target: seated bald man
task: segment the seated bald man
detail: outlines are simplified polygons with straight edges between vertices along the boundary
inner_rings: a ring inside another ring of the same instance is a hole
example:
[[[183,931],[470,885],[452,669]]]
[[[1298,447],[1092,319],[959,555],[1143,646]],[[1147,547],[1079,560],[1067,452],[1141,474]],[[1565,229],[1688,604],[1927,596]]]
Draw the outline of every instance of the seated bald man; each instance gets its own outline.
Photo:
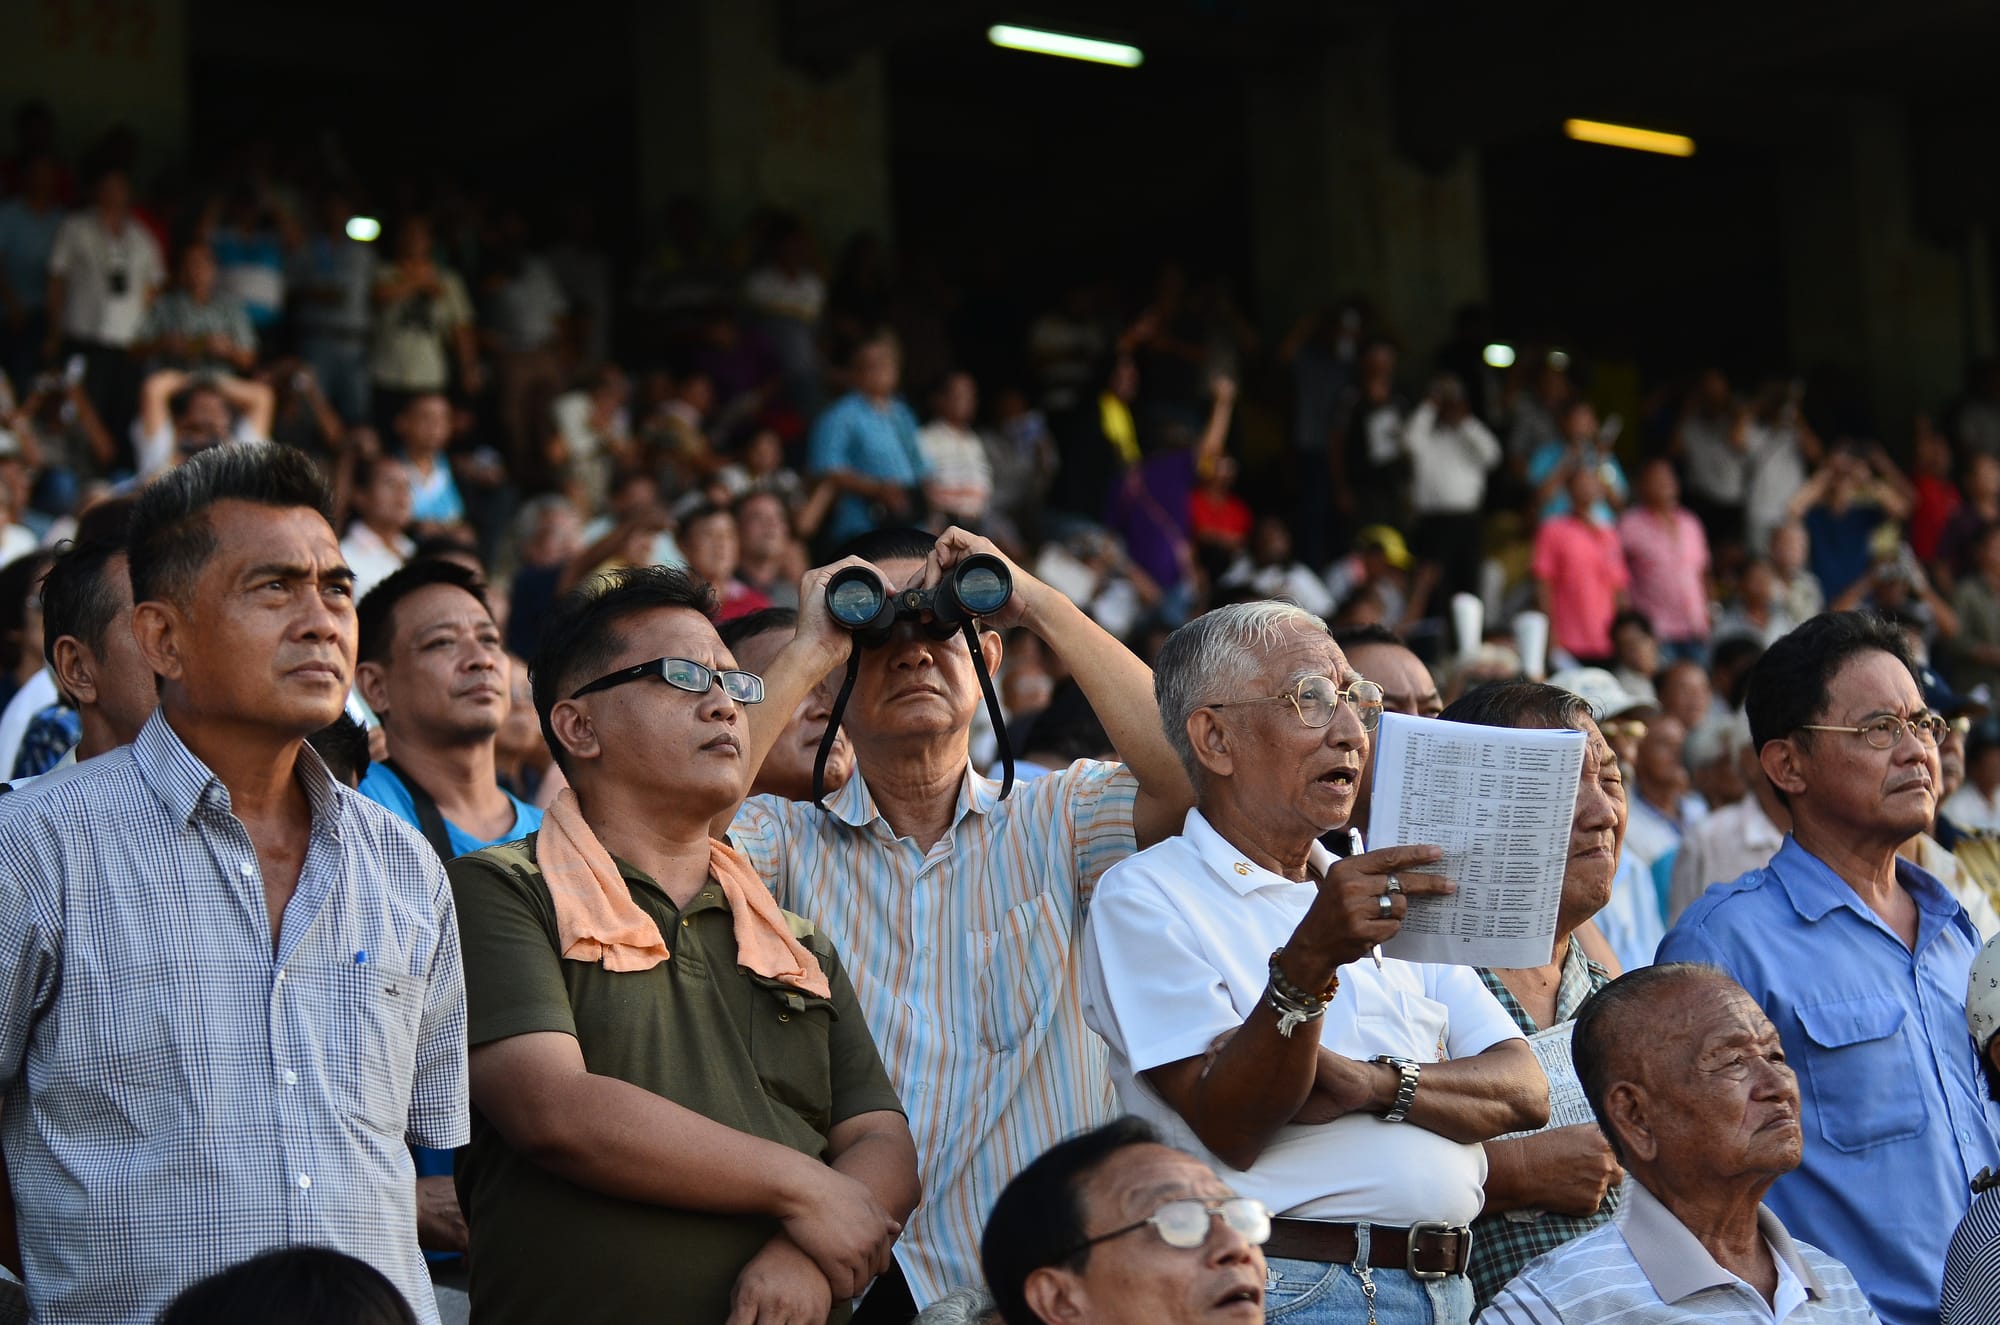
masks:
[[[1481,1314],[1482,1325],[1570,1325],[1615,1320],[1622,1325],[1670,1325],[1695,1321],[1774,1325],[1871,1325],[1877,1318],[1853,1276],[1838,1260],[1793,1238],[1761,1199],[1778,1179],[1799,1167],[1803,1146],[1798,1085],[1775,1027],[1754,1000],[1726,974],[1712,967],[1678,963],[1647,967],[1612,982],[1583,1005],[1572,1036],[1575,1070],[1602,1129],[1632,1179],[1616,1219],[1532,1261]]]

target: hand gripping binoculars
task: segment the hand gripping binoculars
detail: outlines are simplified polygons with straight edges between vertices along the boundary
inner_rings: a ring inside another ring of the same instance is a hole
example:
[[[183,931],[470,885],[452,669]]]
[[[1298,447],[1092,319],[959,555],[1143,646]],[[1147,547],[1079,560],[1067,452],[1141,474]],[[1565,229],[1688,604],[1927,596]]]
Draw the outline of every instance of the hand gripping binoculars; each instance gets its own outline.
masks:
[[[1002,610],[1012,598],[1013,582],[1009,566],[995,555],[976,553],[959,560],[934,587],[890,590],[874,571],[856,565],[840,570],[829,579],[824,593],[828,612],[837,624],[853,633],[856,647],[850,652],[844,681],[835,702],[815,760],[813,789],[815,803],[824,803],[824,771],[859,669],[862,650],[884,646],[900,622],[909,622],[938,642],[962,633],[974,663],[1003,760],[1002,800],[1010,793],[1014,780],[1013,759],[1002,712],[976,632],[976,620]]]

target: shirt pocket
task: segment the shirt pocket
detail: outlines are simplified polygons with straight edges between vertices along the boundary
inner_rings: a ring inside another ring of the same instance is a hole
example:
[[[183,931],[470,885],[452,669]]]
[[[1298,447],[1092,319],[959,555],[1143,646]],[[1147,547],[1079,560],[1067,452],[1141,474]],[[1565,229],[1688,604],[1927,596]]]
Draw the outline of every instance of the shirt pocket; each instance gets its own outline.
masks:
[[[1426,1063],[1444,1060],[1449,1013],[1446,1005],[1422,994],[1402,989],[1388,989],[1370,992],[1359,1000],[1355,1024],[1367,1049],[1364,1059],[1383,1054]]]
[[[325,1072],[342,1110],[379,1135],[400,1138],[406,1133],[413,1087],[416,1047],[428,980],[367,964],[329,968],[324,975],[329,1001],[324,1014],[331,1019]]]
[[[1050,1024],[1058,1001],[1065,994],[1070,928],[1066,914],[1052,891],[1044,891],[1005,912],[999,929],[971,931],[964,935],[967,962],[975,974],[974,989],[980,1043],[991,1053],[1008,1053]]]
[[[798,1114],[815,1131],[824,1136],[831,1128],[832,1100],[830,1030],[835,1014],[828,1000],[799,996],[788,1000],[759,990],[753,997],[750,1044],[753,1066],[767,1096]]]
[[[1907,1009],[1888,997],[1873,995],[1800,1006],[1797,1011],[1805,1039],[1803,1071],[1812,1098],[1818,1128],[1825,1141],[1842,1152],[1854,1152],[1921,1134],[1927,1123],[1920,1094],[1914,1089],[1917,1073],[1914,1050],[1904,1026]]]

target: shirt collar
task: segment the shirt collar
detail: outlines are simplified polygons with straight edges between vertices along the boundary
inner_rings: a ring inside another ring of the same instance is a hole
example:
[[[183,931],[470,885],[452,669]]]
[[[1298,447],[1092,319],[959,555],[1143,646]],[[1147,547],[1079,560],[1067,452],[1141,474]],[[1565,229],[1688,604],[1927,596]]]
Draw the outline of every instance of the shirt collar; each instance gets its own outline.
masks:
[[[1872,916],[1849,885],[1824,862],[1802,847],[1789,833],[1768,867],[1782,884],[1796,912],[1804,919],[1816,921],[1842,905],[1867,917]],[[1920,911],[1944,923],[1957,913],[1960,906],[1933,874],[1898,856],[1895,866],[1898,880],[1909,893]]]
[[[1198,809],[1190,809],[1184,822],[1183,839],[1215,877],[1241,897],[1268,887],[1298,888],[1302,881],[1288,879],[1259,865],[1220,834]],[[1323,876],[1338,861],[1323,844],[1315,841],[1309,850],[1308,871]]]
[[[825,804],[826,811],[841,822],[858,829],[883,818],[858,765],[847,782],[838,790],[828,795]],[[990,814],[998,802],[998,783],[982,776],[969,766],[962,779],[952,823],[953,828],[969,813]]]
[[[1637,1179],[1630,1183],[1617,1221],[1632,1255],[1663,1302],[1673,1305],[1705,1289],[1739,1283],[1739,1277],[1718,1264],[1693,1233]],[[1780,1221],[1768,1208],[1760,1205],[1757,1214],[1759,1231],[1777,1257],[1791,1269],[1805,1289],[1809,1300],[1824,1299],[1825,1291],[1798,1253],[1797,1247]]]
[[[156,709],[133,743],[133,757],[141,776],[180,825],[190,825],[213,787],[217,805],[226,812],[231,812],[228,788],[187,746],[168,720],[163,709]],[[316,751],[302,741],[294,771],[306,795],[314,826],[339,824],[342,813],[340,789]]]

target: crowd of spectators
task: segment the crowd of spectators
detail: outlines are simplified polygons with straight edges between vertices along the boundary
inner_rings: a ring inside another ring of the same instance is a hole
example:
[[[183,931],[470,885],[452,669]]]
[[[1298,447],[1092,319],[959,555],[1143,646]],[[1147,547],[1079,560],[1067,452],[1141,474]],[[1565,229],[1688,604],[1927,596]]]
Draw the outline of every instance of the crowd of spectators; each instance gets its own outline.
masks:
[[[638,1314],[660,1289],[631,1270],[663,1239],[690,1249],[676,1319],[826,1320],[867,1290],[854,1320],[978,1319],[983,1286],[1012,1322],[1146,1319],[1087,1212],[1114,1209],[1145,1284],[1314,1321],[1578,1320],[1558,1300],[1594,1274],[1672,1307],[1656,1265],[1717,1219],[1696,1291],[1894,1325],[1934,1320],[1945,1245],[1978,1160],[1999,1159],[1961,1024],[1972,951],[2000,933],[2000,365],[1975,365],[1963,397],[1888,429],[1791,381],[1695,371],[1624,397],[1580,349],[1487,343],[1481,310],[1428,354],[1358,297],[1261,329],[1221,278],[1165,261],[1140,293],[1093,273],[1018,316],[954,294],[932,266],[773,209],[722,235],[686,200],[636,259],[602,242],[591,210],[435,188],[373,218],[363,178],[250,150],[196,183],[137,187],[128,134],[64,160],[45,108],[26,106],[0,173],[0,776],[0,871],[57,853],[61,894],[93,851],[124,867],[261,880],[271,919],[242,963],[243,909],[183,896],[169,919],[104,900],[73,930],[174,999],[192,997],[132,936],[203,927],[185,956],[235,971],[213,997],[239,1011],[309,943],[354,956],[278,994],[358,1009],[340,1032],[363,1051],[408,965],[399,1099],[281,1059],[325,1046],[292,1027],[217,1035],[229,1071],[174,1060],[212,1109],[262,1098],[244,1065],[269,1049],[285,1083],[359,1113],[370,1140],[343,1152],[308,1108],[245,1134],[293,1202],[317,1180],[332,1215],[239,1211],[241,1257],[191,1234],[84,1267],[59,1242],[122,1183],[161,1209],[175,1200],[171,1167],[56,1186],[74,1138],[50,1136],[52,1108],[112,1110],[143,1132],[188,1100],[69,1079],[93,1052],[128,1060],[117,991],[72,975],[35,906],[0,889],[0,922],[34,932],[36,966],[8,978],[9,1012],[84,1004],[46,1083],[31,1080],[37,1022],[4,1025],[7,1156],[46,1319],[139,1320],[179,1288],[268,1246],[322,1241],[358,1256],[308,1267],[362,1299],[496,1320],[572,1320],[576,1288]],[[1365,851],[1368,734],[1383,709],[1493,726],[1583,728],[1591,740],[1551,964],[1528,972],[1370,962],[1432,856]],[[859,556],[899,588],[984,552],[1006,558],[1017,593],[974,654],[908,630],[837,683],[847,644],[819,603],[830,561]],[[285,641],[353,636],[339,693],[251,714],[264,639],[202,577],[260,536],[283,550],[244,573],[359,604],[296,617]],[[1926,761],[1924,814],[1875,825],[1877,893],[1823,865],[1842,830],[1824,769],[1772,750],[1813,729]],[[1778,1039],[1808,1066],[1821,1138],[1747,1145],[1747,1177],[1693,1172],[1736,1141],[1687,1129],[1659,1136],[1658,1109],[1801,1111]],[[1753,880],[1806,878],[1902,944],[1816,929],[1793,951]],[[1520,1041],[1572,1023],[1592,1120],[1550,1128],[1544,1073]],[[1910,1178],[1896,1247],[1865,1251],[1875,1220],[1839,1187],[1894,1145]],[[1930,1001],[1813,983],[1811,942],[1847,961]],[[259,814],[289,795],[315,846],[272,853]],[[1674,1087],[1720,1046],[1740,1046],[1741,1089]],[[371,1212],[414,1227],[427,1261],[371,1224],[360,1173],[401,1188]],[[53,848],[79,787],[100,784],[89,842]],[[276,1272],[255,1260],[189,1294],[263,1294]],[[1628,1031],[1648,997],[1674,1031],[1648,1059]],[[1213,1275],[1185,1286],[1146,1257],[1199,1249]],[[711,705],[778,715],[701,744]],[[191,1178],[188,1209],[223,1208],[233,1179]],[[301,898],[349,928],[289,938]],[[309,733],[314,774],[266,776]],[[702,717],[658,723],[641,704],[666,693]],[[1929,1081],[1896,1101],[1854,1076]],[[213,516],[226,503],[256,507],[268,529]],[[148,1025],[155,1040],[188,1029],[185,1006]],[[1867,681],[1882,711],[1840,708]]]

